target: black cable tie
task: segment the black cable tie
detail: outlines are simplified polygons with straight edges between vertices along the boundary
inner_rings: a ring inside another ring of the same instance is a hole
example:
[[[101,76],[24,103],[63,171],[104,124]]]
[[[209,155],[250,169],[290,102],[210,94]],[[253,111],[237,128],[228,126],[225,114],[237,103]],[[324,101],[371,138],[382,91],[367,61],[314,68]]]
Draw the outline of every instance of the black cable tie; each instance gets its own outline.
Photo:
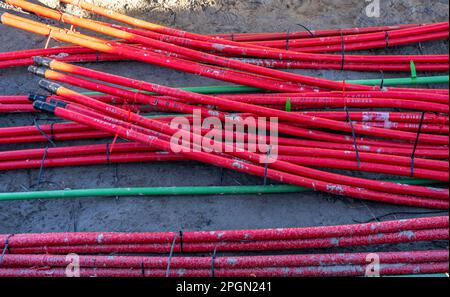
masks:
[[[168,277],[170,276],[170,272],[171,258],[172,260],[175,244],[177,239],[177,235],[175,235],[173,240],[169,255],[167,267],[166,273],[166,277]]]
[[[212,257],[211,262],[211,277],[215,277],[215,261],[217,249],[217,247],[215,247]]]
[[[379,71],[381,72],[381,77],[380,90],[383,90],[384,84],[384,74],[383,70]]]
[[[231,41],[235,41],[234,37],[234,33],[232,33],[231,36]]]
[[[183,240],[183,231],[181,230],[179,231],[180,243],[180,252],[183,253],[184,249],[183,250],[184,245]]]
[[[285,48],[288,52],[289,48],[289,43],[290,37],[289,39],[290,32],[289,28],[286,33],[286,44]]]
[[[389,31],[385,31],[385,48],[387,49],[389,46]]]
[[[11,253],[9,246],[9,239],[15,234],[10,234],[6,237],[3,250],[1,255],[0,256],[0,268],[3,262],[4,257],[7,251],[10,255]]]
[[[342,51],[341,65],[341,69],[339,70],[343,71],[344,70],[345,60],[345,43],[344,36],[341,30],[340,34],[341,32],[340,36],[341,34]]]
[[[38,130],[46,139],[53,147],[56,147],[56,145],[54,141],[53,142],[54,136],[54,135],[51,136],[53,137],[50,137],[43,131],[38,122],[39,122],[39,119],[35,118],[33,121],[34,125]],[[53,134],[53,130],[52,133]]]
[[[9,240],[16,234],[12,234],[8,235],[8,236],[5,241],[5,245],[7,246],[6,251],[7,249],[7,252],[11,254],[10,246],[9,245]]]
[[[96,63],[100,62],[99,61],[99,51],[96,51]]]
[[[110,164],[110,143],[107,143],[106,146],[106,160],[107,164]]]
[[[359,154],[359,150],[357,144],[356,135],[354,129],[347,106],[345,106],[344,109],[346,113],[347,121],[349,122],[351,129],[354,145],[356,157],[357,158],[358,168],[361,168],[361,163]]]
[[[142,277],[145,277],[145,268],[143,260],[141,263],[141,273]]]
[[[117,189],[119,183],[118,168],[119,164],[117,163],[115,163],[114,170],[114,185]],[[120,198],[118,197],[120,196],[116,196],[116,199]]]
[[[47,146],[44,151],[44,153],[41,162],[38,177],[38,183],[36,184],[40,185],[42,183],[42,179],[44,174],[45,165],[45,161],[47,156],[49,147]]]
[[[413,177],[414,175],[414,165],[415,155],[419,139],[422,128],[423,123],[425,114],[425,112],[422,112],[420,121],[417,133],[416,138],[414,145],[413,151],[411,157],[411,170],[410,177]]]
[[[264,173],[264,186],[266,186],[267,182],[267,178],[268,168],[269,160],[271,153],[272,147],[273,146],[269,145],[269,149],[268,149],[266,161]]]
[[[55,140],[54,126],[56,123],[57,122],[52,122],[50,125],[50,127],[51,139],[54,144]]]
[[[223,185],[224,177],[224,169],[222,166],[221,170],[220,183],[220,185]]]
[[[304,25],[300,23],[297,23],[297,25],[301,27],[307,31],[310,35],[311,37],[315,37],[315,34],[308,28]]]

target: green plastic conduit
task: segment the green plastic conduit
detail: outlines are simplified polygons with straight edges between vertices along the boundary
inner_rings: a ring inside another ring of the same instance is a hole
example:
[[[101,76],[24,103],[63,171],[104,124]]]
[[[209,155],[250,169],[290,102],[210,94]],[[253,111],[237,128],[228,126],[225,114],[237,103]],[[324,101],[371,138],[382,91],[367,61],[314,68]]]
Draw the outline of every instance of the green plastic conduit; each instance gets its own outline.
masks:
[[[245,86],[234,85],[230,86],[217,86],[195,87],[190,87],[180,88],[180,89],[192,92],[204,94],[225,93],[243,93],[260,91],[261,90],[256,88]],[[385,78],[383,84],[384,86],[401,85],[427,84],[438,83],[449,83],[449,76],[432,76],[430,77],[423,77],[391,78]],[[363,80],[351,80],[345,81],[350,84],[373,85],[381,85],[381,79],[365,79]],[[96,95],[102,93],[94,92],[86,92],[82,94],[89,95]],[[147,91],[142,93],[148,93]]]
[[[73,189],[50,191],[20,192],[4,193],[0,193],[0,201],[21,200],[48,199],[71,198],[96,197],[113,197],[136,196],[166,196],[174,195],[178,196],[185,195],[219,195],[242,194],[262,194],[285,193],[294,193],[312,191],[311,189],[289,185],[257,185],[255,186],[199,186],[177,187],[152,187],[130,188],[110,188],[88,189]],[[403,180],[386,180],[393,182],[414,185],[420,185],[441,184],[440,182],[420,179],[407,179]]]

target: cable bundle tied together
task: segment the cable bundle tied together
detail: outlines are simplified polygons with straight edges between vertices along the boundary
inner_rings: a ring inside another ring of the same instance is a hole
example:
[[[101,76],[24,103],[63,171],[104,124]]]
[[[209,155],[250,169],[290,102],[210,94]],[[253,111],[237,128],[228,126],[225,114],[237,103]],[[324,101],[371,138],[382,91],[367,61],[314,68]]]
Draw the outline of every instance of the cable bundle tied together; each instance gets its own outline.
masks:
[[[221,252],[280,251],[287,252],[291,250],[397,243],[448,239],[448,216],[423,218],[350,225],[249,230],[194,231],[133,233],[89,232],[0,235],[1,242],[5,243],[1,248],[9,251],[3,255],[0,270],[0,276],[53,277],[62,277],[67,276],[65,268],[72,264],[75,256],[79,275],[85,277],[93,276],[160,277],[167,276],[204,277],[257,276],[261,277],[276,276],[367,276],[371,272],[380,275],[391,275],[437,273],[448,273],[448,250],[358,253],[334,253],[255,255],[222,255]],[[182,255],[177,253],[206,253],[213,253],[212,256]],[[156,256],[140,255],[149,253],[170,253],[169,257],[160,255]],[[134,255],[99,255],[109,253]]]
[[[51,148],[41,151],[4,152],[3,157],[20,156],[11,161],[0,161],[0,169],[9,169],[135,161],[141,158],[149,161],[192,160],[262,177],[276,181],[328,193],[360,199],[427,208],[448,209],[448,189],[399,184],[326,171],[330,169],[361,171],[422,178],[444,182],[449,179],[445,162],[448,158],[448,89],[430,89],[386,87],[384,81],[378,86],[335,81],[272,69],[246,59],[276,59],[282,62],[341,64],[341,69],[357,64],[361,67],[386,63],[410,69],[413,81],[419,68],[426,64],[448,65],[448,55],[384,56],[314,53],[276,48],[285,44],[273,36],[253,42],[242,42],[221,37],[197,34],[154,24],[110,11],[86,2],[64,1],[115,21],[119,21],[137,28],[84,19],[20,0],[6,0],[10,4],[44,17],[107,35],[112,41],[48,25],[6,13],[0,17],[4,24],[73,44],[64,48],[75,55],[96,53],[148,63],[258,89],[257,93],[210,95],[191,92],[124,77],[69,64],[56,59],[38,56],[32,58],[36,66],[29,66],[29,71],[45,78],[39,85],[55,96],[30,95],[35,109],[76,123],[50,125],[36,130],[23,127],[0,130],[0,142],[26,142],[47,139],[50,127],[51,140],[64,140],[114,137],[113,148],[118,137],[132,143],[116,145],[123,150],[114,154],[107,148],[97,148],[94,155],[86,156],[86,152],[93,148],[75,147],[79,154],[70,159],[55,155],[56,149]],[[387,27],[321,32],[301,40],[289,40],[289,48],[308,47],[376,48],[383,36],[390,46],[448,38],[448,22],[441,23]],[[215,117],[222,123],[231,118],[241,124],[254,117],[277,118],[280,145],[274,150],[267,143],[275,129],[261,124],[250,124],[251,128],[265,130],[265,135],[256,137],[265,144],[256,151],[249,150],[253,133],[206,129],[194,123],[196,111],[203,117]],[[143,117],[140,113],[146,111],[169,112],[185,116],[189,127],[173,128],[170,124],[174,118],[163,119]],[[33,53],[56,54],[59,50],[30,51],[3,54],[3,59],[29,59]],[[174,152],[171,141],[178,133],[189,139],[185,144],[191,151]],[[18,110],[25,104],[23,98],[5,98],[6,110]],[[226,136],[244,139],[243,151],[225,141]],[[104,94],[83,94],[58,84],[54,81]],[[222,151],[208,150],[213,145],[203,143],[207,135],[215,135],[214,146]],[[374,108],[383,110],[384,120],[377,119],[372,113]],[[407,109],[398,114],[386,112],[386,108]],[[324,112],[325,107],[338,109]],[[11,131],[22,131],[13,136]],[[355,111],[348,108],[365,109]]]

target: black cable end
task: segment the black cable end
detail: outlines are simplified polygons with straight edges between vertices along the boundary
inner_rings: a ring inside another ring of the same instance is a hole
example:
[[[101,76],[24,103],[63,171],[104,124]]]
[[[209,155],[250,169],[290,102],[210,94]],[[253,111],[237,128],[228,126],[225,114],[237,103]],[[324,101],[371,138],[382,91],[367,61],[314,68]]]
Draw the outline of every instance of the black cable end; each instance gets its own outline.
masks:
[[[36,101],[46,101],[47,97],[48,96],[34,93],[30,93],[28,96],[28,99],[33,102]]]
[[[38,56],[34,56],[33,59],[35,65],[49,67],[52,60],[52,59],[45,57]]]
[[[49,102],[50,103],[56,106],[57,107],[65,108],[67,105],[67,103],[59,100],[54,99],[50,99]]]
[[[44,89],[52,93],[54,93],[56,94],[58,89],[62,86],[58,84],[50,81],[48,80],[43,79],[39,81],[39,86]]]
[[[33,103],[33,107],[38,110],[54,114],[57,106],[46,102],[40,101],[34,101]]]
[[[45,77],[45,73],[46,69],[41,67],[33,66],[35,65],[31,65],[28,67],[28,71],[36,75],[43,77]]]

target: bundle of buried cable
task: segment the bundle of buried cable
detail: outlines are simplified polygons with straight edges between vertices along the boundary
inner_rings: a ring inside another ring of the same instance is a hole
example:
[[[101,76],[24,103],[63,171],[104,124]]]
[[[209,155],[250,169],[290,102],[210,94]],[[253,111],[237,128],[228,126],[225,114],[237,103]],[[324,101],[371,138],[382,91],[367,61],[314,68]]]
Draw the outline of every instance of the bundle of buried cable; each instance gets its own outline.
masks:
[[[47,91],[48,95],[36,93],[0,97],[0,113],[49,113],[63,120],[54,123],[0,128],[0,144],[52,142],[53,147],[0,151],[0,171],[10,170],[117,163],[195,161],[265,178],[263,186],[241,186],[99,189],[4,193],[0,194],[0,201],[103,196],[239,194],[292,193],[311,190],[356,199],[408,206],[444,210],[449,209],[448,171],[449,89],[408,87],[415,84],[448,84],[448,75],[420,77],[417,72],[448,72],[449,54],[393,55],[356,55],[353,51],[378,49],[448,39],[449,22],[279,33],[247,33],[203,35],[154,24],[105,9],[83,1],[60,0],[124,25],[89,20],[20,0],[4,0],[8,4],[42,17],[68,24],[69,30],[8,13],[0,15],[3,24],[70,44],[59,47],[0,53],[0,68],[26,66],[31,73],[42,77],[39,86]],[[343,276],[367,274],[365,253],[317,254],[317,250],[325,248],[422,241],[448,241],[448,216],[345,226],[209,232],[28,234],[4,235],[0,265],[0,276],[64,276],[67,260],[60,254],[81,253],[82,276],[245,276]],[[235,84],[219,87],[175,88],[95,70],[69,63],[116,61],[138,61]],[[381,274],[411,274],[448,272],[448,250],[428,251],[378,252]],[[338,81],[303,75],[278,69],[317,69],[389,72],[405,72],[407,77]],[[100,255],[106,253],[168,253],[169,257],[136,255],[110,258]],[[72,146],[55,146],[60,142],[72,140],[100,140],[104,143]],[[355,172],[387,174],[397,179],[381,180],[356,176]],[[76,32],[74,26],[114,38],[104,39]],[[254,254],[259,251],[294,251],[290,254],[271,256]],[[173,253],[213,253],[212,257],[174,255]],[[213,117],[217,120],[214,128],[204,124],[200,119]],[[251,256],[216,254],[223,253],[253,252]],[[229,123],[247,128],[243,130],[227,129]],[[314,254],[296,254],[301,249],[314,250]],[[267,186],[267,179],[281,184]],[[40,266],[50,269],[33,269]]]

